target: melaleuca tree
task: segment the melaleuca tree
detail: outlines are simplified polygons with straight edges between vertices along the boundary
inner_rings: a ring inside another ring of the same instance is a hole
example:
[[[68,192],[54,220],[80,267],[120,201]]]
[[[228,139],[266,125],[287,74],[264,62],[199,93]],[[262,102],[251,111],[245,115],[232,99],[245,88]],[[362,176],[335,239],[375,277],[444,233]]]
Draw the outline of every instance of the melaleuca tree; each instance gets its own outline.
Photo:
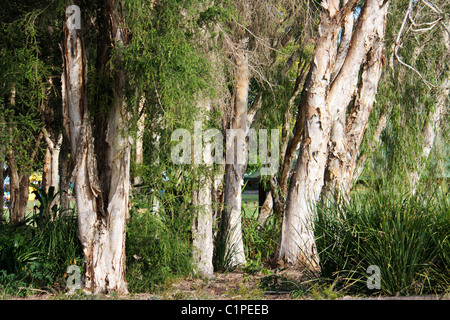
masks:
[[[448,23],[449,5],[444,1],[422,2],[405,1],[396,3],[392,9],[401,19],[391,17],[388,21],[388,30],[386,50],[389,66],[381,84],[377,115],[389,115],[389,121],[383,121],[385,128],[384,134],[377,139],[381,145],[377,155],[364,174],[370,176],[371,168],[379,172],[391,172],[386,178],[388,183],[406,191],[414,193],[418,186],[421,175],[426,174],[425,184],[431,183],[446,174],[445,162],[447,150],[444,142],[448,136],[448,127],[445,119],[448,107],[449,81],[449,60],[450,48]],[[363,149],[369,153],[372,139],[368,140]],[[378,128],[374,117],[373,128]]]
[[[294,137],[301,140],[299,156],[290,182],[277,257],[280,262],[292,265],[303,264],[310,269],[317,269],[319,264],[312,226],[315,204],[322,195],[328,196],[343,189],[346,195],[351,188],[351,182],[356,155],[367,124],[367,120],[374,103],[379,78],[381,74],[385,22],[389,1],[367,1],[357,10],[358,1],[325,1],[321,2],[321,12],[316,43],[299,104],[299,116],[294,130]]]
[[[1,92],[3,99],[3,114],[2,118],[4,134],[3,138],[4,146],[2,153],[7,155],[11,192],[11,221],[19,223],[23,220],[28,199],[29,176],[32,171],[40,169],[40,161],[36,161],[40,156],[40,147],[43,136],[41,129],[44,123],[44,110],[48,110],[49,96],[55,92],[54,82],[57,82],[59,66],[54,61],[61,61],[50,51],[57,49],[57,41],[52,37],[54,29],[58,30],[57,20],[52,19],[52,15],[58,6],[59,2],[51,3],[44,1],[23,1],[19,2],[5,1],[1,16],[1,29],[2,37],[0,46]],[[55,55],[61,57],[59,51]]]
[[[262,106],[272,110],[270,106],[278,85],[272,75],[279,64],[280,57],[291,54],[282,51],[289,44],[291,39],[297,38],[302,14],[308,11],[303,2],[283,1],[266,2],[262,1],[237,1],[231,4],[234,13],[227,22],[219,26],[223,31],[221,38],[221,43],[226,57],[231,64],[226,79],[229,84],[230,102],[223,112],[223,126],[225,134],[228,129],[243,132],[243,136],[247,136],[251,130],[261,125]],[[235,148],[235,142],[237,153],[245,155],[243,161],[224,159],[225,166],[224,187],[224,208],[221,220],[221,228],[222,240],[225,244],[224,254],[229,257],[230,265],[238,266],[245,264],[245,256],[242,239],[241,222],[241,194],[244,174],[248,163],[249,142],[239,143],[240,137],[235,137],[229,136],[226,140],[227,151]],[[287,70],[295,61],[298,56],[294,55],[286,65]],[[269,129],[277,129],[276,125]]]
[[[200,159],[194,159],[194,154],[187,164],[178,164],[173,160],[172,151],[177,141],[173,141],[172,134],[179,129],[194,133],[194,125],[196,121],[202,124],[200,129],[205,130],[215,125],[220,107],[214,96],[219,85],[213,82],[213,71],[211,67],[216,56],[213,39],[208,22],[216,19],[220,12],[214,10],[208,1],[167,1],[163,3],[156,3],[148,1],[129,1],[126,6],[128,25],[131,35],[129,44],[123,55],[131,86],[127,94],[129,103],[142,105],[138,115],[140,126],[136,131],[136,151],[142,154],[142,163],[138,158],[133,170],[142,182],[137,187],[149,197],[153,204],[150,209],[155,214],[169,214],[173,219],[192,221],[192,253],[195,271],[204,276],[212,276],[213,229],[211,183],[210,178],[214,171],[214,166],[203,164],[203,153]],[[220,65],[216,64],[217,68],[216,74],[220,75]],[[137,149],[142,146],[142,153]]]

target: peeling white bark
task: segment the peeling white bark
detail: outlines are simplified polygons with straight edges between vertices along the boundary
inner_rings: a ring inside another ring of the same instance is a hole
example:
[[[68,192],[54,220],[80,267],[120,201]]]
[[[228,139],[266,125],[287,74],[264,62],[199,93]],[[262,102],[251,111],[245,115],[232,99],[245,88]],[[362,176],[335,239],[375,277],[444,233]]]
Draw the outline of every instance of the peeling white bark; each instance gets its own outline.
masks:
[[[324,1],[328,8],[334,8],[330,11],[323,11],[319,28],[319,37],[310,66],[309,74],[304,86],[305,90],[304,106],[305,118],[302,142],[299,157],[291,181],[286,202],[286,209],[282,226],[282,231],[277,256],[279,262],[294,265],[302,264],[314,269],[318,268],[318,257],[311,225],[313,212],[310,207],[311,203],[318,199],[323,183],[323,172],[327,158],[327,147],[328,137],[331,127],[330,111],[326,103],[326,96],[336,53],[338,30],[333,22],[336,14],[335,9],[339,6],[339,1]]]
[[[323,7],[328,10],[323,11],[319,28],[319,36],[310,66],[309,74],[304,86],[301,105],[305,113],[302,142],[299,156],[289,189],[277,257],[280,263],[295,265],[299,263],[313,270],[318,270],[319,259],[315,245],[312,225],[315,212],[315,205],[322,193],[325,181],[331,182],[332,188],[339,186],[343,164],[349,161],[347,146],[345,113],[350,102],[356,91],[361,65],[376,39],[383,39],[386,13],[388,4],[375,0],[366,1],[351,37],[347,34],[352,30],[351,11],[356,2],[347,0],[339,10],[339,1],[322,1]],[[338,31],[341,24],[345,26],[341,44],[337,50]],[[376,94],[376,87],[371,87]],[[379,79],[373,79],[377,83]]]
[[[101,167],[103,171],[99,172],[96,153],[102,151],[94,149],[94,138],[86,101],[86,65],[84,49],[81,37],[76,29],[69,30],[65,25],[64,54],[63,93],[63,112],[70,136],[72,155],[76,160],[74,175],[78,220],[79,234],[85,258],[85,289],[93,293],[115,291],[121,293],[127,293],[127,285],[125,277],[125,225],[128,208],[130,156],[130,142],[127,137],[122,131],[127,121],[127,116],[124,103],[120,91],[124,84],[124,77],[122,73],[118,72],[115,77],[114,96],[114,103],[109,112],[106,124],[106,135],[102,148],[106,148],[101,161],[106,165]],[[116,4],[112,1],[108,6],[111,25],[111,41],[122,42],[122,32],[119,27]]]
[[[211,173],[213,169],[211,164],[213,163],[212,158],[210,153],[211,149],[211,139],[204,142],[200,140],[198,145],[194,144],[198,152],[197,156],[201,158],[193,163],[207,163],[201,166],[201,170],[197,172],[198,176],[194,178],[192,194],[192,203],[194,212],[194,216],[192,228],[194,268],[195,272],[205,277],[209,278],[213,276],[214,269],[213,266],[213,227],[212,186],[212,180]],[[208,121],[211,108],[211,102],[209,98],[205,97],[201,97],[198,106],[201,121],[197,123],[202,125]],[[202,127],[193,130],[202,130]],[[194,165],[199,169],[200,165]]]

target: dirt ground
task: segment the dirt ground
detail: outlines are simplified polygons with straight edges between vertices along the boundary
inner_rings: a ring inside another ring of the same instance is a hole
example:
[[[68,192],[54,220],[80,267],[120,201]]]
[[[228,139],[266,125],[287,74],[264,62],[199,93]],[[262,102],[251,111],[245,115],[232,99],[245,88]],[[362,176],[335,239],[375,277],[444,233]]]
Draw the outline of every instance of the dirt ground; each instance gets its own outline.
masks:
[[[450,295],[433,295],[385,297],[368,297],[350,296],[343,294],[326,294],[315,292],[310,295],[295,295],[295,292],[299,293],[298,284],[302,278],[302,274],[294,270],[288,270],[276,274],[276,276],[269,277],[260,273],[252,275],[249,275],[239,271],[224,273],[216,273],[213,278],[207,280],[198,278],[178,279],[173,280],[168,283],[156,293],[144,293],[132,294],[125,296],[112,295],[90,296],[85,295],[75,296],[68,296],[62,293],[53,294],[44,290],[36,290],[36,294],[24,298],[10,297],[3,297],[3,299],[14,300],[18,299],[33,300],[64,300],[68,299],[83,300],[107,300],[111,299],[130,300],[283,300],[306,299],[369,300],[450,300]]]

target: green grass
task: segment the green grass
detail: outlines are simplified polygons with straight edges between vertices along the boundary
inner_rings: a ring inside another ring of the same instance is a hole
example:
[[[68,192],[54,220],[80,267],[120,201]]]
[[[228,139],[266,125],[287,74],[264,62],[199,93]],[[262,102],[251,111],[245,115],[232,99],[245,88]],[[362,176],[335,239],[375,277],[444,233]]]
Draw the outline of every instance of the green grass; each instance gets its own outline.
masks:
[[[176,277],[188,275],[192,270],[191,246],[190,241],[191,219],[185,219],[181,217],[173,217],[161,211],[157,216],[148,212],[143,214],[136,213],[131,217],[127,224],[126,254],[127,270],[127,278],[130,292],[147,292],[154,291],[163,286],[166,281]]]
[[[403,195],[384,190],[380,192],[370,191],[363,193],[355,193],[348,202],[344,202],[340,205],[322,203],[319,207],[315,223],[316,244],[319,252],[322,277],[330,282],[336,283],[338,287],[343,288],[355,293],[394,295],[406,295],[430,293],[440,293],[448,291],[450,282],[449,260],[450,208],[448,197],[442,194],[434,194],[430,196],[416,195]],[[369,290],[366,283],[369,276],[366,272],[370,265],[379,266],[381,273],[381,290]]]
[[[259,198],[258,194],[247,194],[243,193],[242,196],[242,203],[254,202],[258,203]]]
[[[49,219],[41,220],[38,225],[32,222],[33,216],[27,218],[26,223],[16,226],[7,224],[0,226],[0,291],[4,294],[25,295],[32,292],[29,288],[51,288],[57,290],[64,288],[65,284],[64,275],[68,266],[75,263],[82,265],[83,257],[78,237],[76,216],[71,215],[51,221]]]

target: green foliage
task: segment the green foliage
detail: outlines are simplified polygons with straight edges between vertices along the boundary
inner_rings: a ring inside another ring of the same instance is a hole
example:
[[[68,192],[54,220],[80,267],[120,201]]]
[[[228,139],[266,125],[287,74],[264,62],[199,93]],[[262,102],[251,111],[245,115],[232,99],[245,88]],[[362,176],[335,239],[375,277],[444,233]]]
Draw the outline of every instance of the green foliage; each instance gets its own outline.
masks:
[[[27,294],[19,288],[33,288],[52,287],[58,289],[64,288],[64,275],[68,266],[76,261],[83,262],[81,247],[78,239],[77,220],[72,214],[63,218],[58,218],[53,220],[45,219],[37,226],[33,226],[33,217],[29,218],[26,224],[19,227],[4,225],[0,226],[0,292],[13,294]]]
[[[277,246],[281,223],[279,218],[272,214],[267,220],[264,226],[257,220],[258,208],[257,206],[253,206],[253,203],[243,203],[243,220],[242,224],[243,228],[243,234],[244,248],[248,262],[247,269],[256,272],[263,270],[265,265],[269,262],[272,255],[275,251],[276,246]]]
[[[172,215],[173,212],[164,211],[157,214],[152,213],[148,211],[141,213],[133,210],[133,214],[128,223],[127,228],[126,253],[127,259],[127,280],[129,284],[129,290],[133,292],[146,292],[155,290],[159,286],[163,285],[165,281],[175,276],[188,275],[192,270],[190,235],[191,224],[192,220],[187,215]],[[142,198],[140,207],[145,208],[142,204],[146,200]]]
[[[393,52],[394,44],[397,39],[401,24],[408,5],[408,0],[391,2],[387,19],[385,42],[385,55],[387,63],[383,70],[382,77],[379,84],[375,107],[370,116],[369,123],[364,140],[360,148],[361,152],[370,154],[371,150],[368,145],[381,114],[390,110],[388,124],[381,137],[380,145],[374,152],[364,172],[363,176],[368,179],[379,178],[380,174],[393,185],[408,187],[410,173],[424,167],[422,183],[433,185],[436,181],[448,175],[448,154],[449,150],[445,141],[449,141],[449,130],[448,121],[441,121],[439,129],[435,130],[436,136],[433,148],[425,166],[421,158],[423,150],[423,128],[429,119],[429,115],[435,110],[440,89],[429,86],[425,81],[437,85],[443,84],[450,76],[449,53],[444,44],[441,25],[424,32],[412,32],[407,24],[400,38],[400,45],[398,53],[403,62],[415,68],[422,76],[418,74],[398,61]],[[430,22],[433,17],[433,11],[424,6],[419,13],[412,12],[417,24]],[[449,4],[445,1],[437,1],[436,4],[445,12],[449,12]],[[414,1],[413,6],[415,10],[424,4]]]
[[[42,125],[41,112],[44,106],[49,103],[50,97],[55,97],[55,79],[61,76],[61,56],[58,46],[60,38],[55,36],[61,28],[58,20],[53,18],[62,1],[22,1],[18,4],[12,1],[6,1],[3,5],[0,14],[0,59],[0,95],[3,101],[0,113],[0,135],[3,141],[7,141],[14,151],[16,162],[20,172],[31,172],[39,167],[40,163],[31,161],[29,155],[36,147],[36,140]],[[56,102],[57,107],[61,105],[56,99],[52,99],[52,103]]]
[[[315,226],[316,242],[319,254],[323,277],[332,282],[337,282],[338,289],[346,288],[353,292],[371,293],[390,295],[403,294],[401,295],[444,292],[448,286],[450,275],[449,270],[445,266],[448,261],[448,239],[447,234],[450,215],[450,209],[446,196],[437,194],[427,195],[402,195],[385,186],[379,191],[370,190],[354,194],[348,203],[337,205],[323,203],[319,206]],[[371,291],[366,288],[367,276],[366,269],[372,265],[378,266],[381,271],[381,290]]]
[[[33,193],[36,197],[35,199],[39,201],[39,206],[37,207],[39,210],[39,214],[34,216],[36,223],[39,223],[44,217],[48,217],[52,220],[56,219],[58,214],[61,213],[61,209],[59,209],[57,203],[53,204],[56,199],[58,199],[58,195],[63,191],[54,192],[55,190],[54,186],[49,187],[48,193],[45,192],[45,190],[37,188],[33,185],[34,189]]]

